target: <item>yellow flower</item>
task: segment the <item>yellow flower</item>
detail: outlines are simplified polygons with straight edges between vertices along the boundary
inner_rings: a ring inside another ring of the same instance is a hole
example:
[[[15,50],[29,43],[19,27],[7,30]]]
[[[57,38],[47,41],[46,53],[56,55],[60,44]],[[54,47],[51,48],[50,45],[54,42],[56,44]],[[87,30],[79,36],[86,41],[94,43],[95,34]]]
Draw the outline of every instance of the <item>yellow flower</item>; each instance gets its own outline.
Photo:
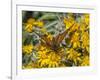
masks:
[[[29,18],[27,21],[28,24],[33,24],[35,21],[35,19],[33,18]]]
[[[81,23],[80,25],[80,29],[82,32],[82,33],[90,28],[88,27],[90,26],[85,25],[87,24]]]
[[[79,34],[78,32],[75,32],[75,35],[74,33],[71,39],[71,43],[73,44],[73,48],[80,47]]]
[[[66,27],[66,29],[67,29],[72,26],[75,22],[72,18],[68,19],[70,18],[64,18],[64,20],[63,21]]]
[[[67,29],[72,26],[72,27],[69,32],[72,32],[79,29],[79,24],[75,21],[72,19],[70,19],[64,18],[64,23],[66,27],[66,29]]]
[[[33,18],[29,18],[27,21],[27,23],[25,23],[25,28],[24,29],[28,32],[32,32],[35,26],[40,28],[44,26],[44,23],[41,21],[37,21]]]
[[[89,14],[85,14],[84,16],[84,20],[87,25],[89,25]]]
[[[89,56],[84,56],[82,61],[81,66],[89,66],[90,65],[89,60]]]
[[[71,13],[67,15],[67,17],[66,19],[65,17],[63,21],[66,27],[67,30],[69,27],[73,26],[69,32],[73,32],[72,31],[78,30],[79,26],[79,25],[73,17],[73,14]]]
[[[39,51],[37,52],[38,56],[38,63],[40,66],[41,67],[58,67],[60,63],[60,59],[61,59],[59,55],[53,51],[43,46],[41,46]]]
[[[27,21],[27,23],[25,23],[25,28],[24,29],[28,32],[32,32],[33,30],[33,22],[35,22],[35,19],[31,18],[30,17]]]
[[[27,45],[23,45],[22,52],[28,54],[32,53],[33,49],[33,45],[31,44]]]
[[[36,26],[41,28],[42,26],[43,28],[44,24],[42,21],[37,21],[33,23],[33,25],[37,25]]]
[[[39,58],[38,63],[40,67],[44,67],[48,65],[49,59],[48,61],[48,56],[46,54],[42,54],[40,55],[39,53],[39,57],[37,58]]]
[[[45,67],[48,63],[49,59],[48,61],[48,55],[47,54],[48,50],[45,48],[47,47],[41,46],[39,51],[37,52],[38,56],[38,64],[40,64],[40,67]]]
[[[48,65],[48,67],[58,67],[60,63],[61,59],[61,57],[56,53],[52,51],[48,56],[49,60]]]
[[[89,33],[87,32],[83,32],[82,35],[81,40],[82,38],[82,47],[87,49],[88,52],[89,50]]]
[[[78,61],[81,61],[80,55],[82,55],[76,51],[72,48],[68,50],[67,53],[68,54],[67,59],[72,60],[73,60],[76,65]]]
[[[28,32],[32,32],[33,30],[33,25],[32,24],[28,24],[25,26],[25,30]]]
[[[86,23],[84,24],[89,25],[90,19],[90,18],[89,14],[84,14],[82,17],[82,21],[81,19],[82,23]]]

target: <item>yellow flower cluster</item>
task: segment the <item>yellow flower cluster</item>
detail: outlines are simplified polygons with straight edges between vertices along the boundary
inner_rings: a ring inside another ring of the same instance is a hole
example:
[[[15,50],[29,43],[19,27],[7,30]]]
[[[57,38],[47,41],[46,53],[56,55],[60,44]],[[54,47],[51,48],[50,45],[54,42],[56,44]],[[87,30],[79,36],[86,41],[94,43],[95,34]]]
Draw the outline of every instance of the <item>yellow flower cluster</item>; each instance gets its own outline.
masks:
[[[89,66],[90,65],[89,60],[90,62],[89,57],[90,56],[84,56],[80,66]]]
[[[74,61],[74,64],[77,64],[78,61],[81,61],[81,57],[80,59],[81,54],[76,51],[72,48],[68,50],[67,53],[68,56],[67,59]]]
[[[64,18],[63,22],[64,22],[65,25],[66,23],[66,29],[67,29],[72,26],[75,22],[74,22],[73,18]]]
[[[59,36],[58,38],[55,39],[58,39],[60,42],[58,46],[53,45],[54,43],[52,42],[55,36],[49,33],[48,32],[46,28],[42,26],[44,26],[44,25],[43,21],[38,21],[37,19],[37,21],[33,18],[28,19],[27,22],[26,24],[25,22],[25,31],[30,32],[35,32],[33,31],[35,27],[37,27],[41,28],[40,30],[43,34],[44,32],[46,36],[45,37],[47,38],[42,39],[41,37],[39,38],[40,42],[33,47],[33,44],[23,45],[22,47],[22,51],[23,53],[29,55],[27,54],[32,54],[33,51],[35,56],[37,56],[32,60],[34,61],[31,61],[27,64],[23,66],[23,69],[40,68],[45,68],[60,67],[64,66],[69,65],[70,62],[71,64],[71,66],[88,66],[90,65],[90,61],[89,54],[90,56],[89,52],[90,54],[89,48],[90,44],[89,43],[90,39],[89,41],[89,14],[81,14],[79,15],[79,19],[75,20],[77,19],[73,17],[75,14],[76,13],[71,14],[70,12],[69,14],[66,15],[68,16],[64,16],[63,20],[62,20],[65,27],[64,29],[67,30],[69,30],[67,34],[70,37],[66,38],[65,36],[64,40],[63,39],[61,43]],[[63,44],[63,41],[65,41],[68,39],[69,41],[69,45],[68,42],[65,42],[66,44],[67,45]],[[44,39],[44,43],[42,42]],[[45,44],[46,43],[48,44]],[[55,50],[56,49],[58,50]]]
[[[84,16],[84,20],[83,20],[86,25],[89,25],[89,21],[90,23],[89,18],[89,14],[85,14]]]
[[[26,54],[28,54],[32,53],[33,49],[33,45],[31,44],[27,45],[22,46],[22,52]]]
[[[73,48],[81,47],[80,46],[79,37],[79,33],[77,32],[75,32],[73,36],[72,34],[71,43],[73,44]]]
[[[34,28],[34,26],[39,27],[40,28],[44,26],[44,23],[41,21],[37,21],[33,18],[29,18],[27,21],[26,25],[25,23],[25,28],[24,29],[28,32],[32,32]]]
[[[69,33],[72,32],[80,30],[79,29],[79,25],[76,21],[75,23],[75,20],[71,18],[72,19],[68,18],[70,19],[64,18],[64,23],[66,27],[66,29],[69,29],[72,25],[71,31],[70,29]],[[74,34],[77,35],[77,34],[78,33]],[[73,37],[74,37],[74,36],[73,35]]]
[[[72,46],[71,48],[67,50],[67,59],[69,59],[73,61],[74,61],[75,64],[79,63],[77,64],[80,66],[89,66],[89,14],[85,14],[81,16],[80,23],[76,22],[72,17],[72,16],[71,14],[70,18],[64,18],[64,24],[68,27],[69,27],[73,25],[72,29],[68,32],[71,33],[69,32],[73,33],[72,32],[74,33],[72,34],[70,42]],[[81,51],[81,54],[78,50],[77,52],[78,47],[79,49],[83,49]],[[83,56],[81,55],[84,54]],[[67,27],[66,29],[68,29]]]
[[[41,67],[58,67],[60,63],[61,57],[56,53],[54,51],[47,48],[43,46],[42,45],[39,49],[38,53],[37,51],[38,57],[38,63],[40,66]]]
[[[81,37],[82,41],[82,47],[85,48],[89,53],[89,33],[88,32],[84,32],[82,35],[82,39]]]

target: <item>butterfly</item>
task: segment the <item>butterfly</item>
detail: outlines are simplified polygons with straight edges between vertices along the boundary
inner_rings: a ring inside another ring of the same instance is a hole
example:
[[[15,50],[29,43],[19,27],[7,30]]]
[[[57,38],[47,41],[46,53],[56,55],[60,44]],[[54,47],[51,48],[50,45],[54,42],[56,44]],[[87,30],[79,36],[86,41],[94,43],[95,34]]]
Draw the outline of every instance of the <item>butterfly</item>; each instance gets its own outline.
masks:
[[[61,33],[60,33],[56,36],[52,38],[52,39],[51,41],[48,37],[47,39],[47,35],[41,35],[40,38],[42,39],[41,42],[43,44],[50,48],[52,50],[57,52],[58,50],[59,52],[61,42],[63,41],[65,37],[68,33],[68,31],[72,28],[74,24],[73,24],[70,28]]]

